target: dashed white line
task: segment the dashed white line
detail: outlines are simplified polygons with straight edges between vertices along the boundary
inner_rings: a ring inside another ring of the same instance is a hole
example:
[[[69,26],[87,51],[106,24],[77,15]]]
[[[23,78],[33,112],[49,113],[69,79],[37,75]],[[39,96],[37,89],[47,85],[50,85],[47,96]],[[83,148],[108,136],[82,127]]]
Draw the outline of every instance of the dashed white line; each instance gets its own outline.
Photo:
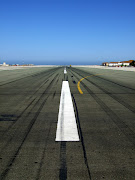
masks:
[[[71,96],[69,85],[68,81],[63,81],[62,86],[60,102],[58,118],[57,129],[56,133],[56,137],[55,141],[79,141],[79,137],[77,127],[76,120],[75,116],[74,109]]]
[[[67,74],[66,67],[64,70],[64,74]]]

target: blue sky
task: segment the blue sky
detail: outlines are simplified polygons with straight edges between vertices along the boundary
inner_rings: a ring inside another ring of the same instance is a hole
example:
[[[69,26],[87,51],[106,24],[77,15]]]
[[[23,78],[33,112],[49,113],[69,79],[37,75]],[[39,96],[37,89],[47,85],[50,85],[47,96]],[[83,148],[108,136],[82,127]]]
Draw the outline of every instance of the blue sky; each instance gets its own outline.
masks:
[[[100,64],[105,61],[117,61],[135,59],[135,1],[133,0],[0,0],[0,64],[4,61],[8,63],[14,63],[53,64]]]

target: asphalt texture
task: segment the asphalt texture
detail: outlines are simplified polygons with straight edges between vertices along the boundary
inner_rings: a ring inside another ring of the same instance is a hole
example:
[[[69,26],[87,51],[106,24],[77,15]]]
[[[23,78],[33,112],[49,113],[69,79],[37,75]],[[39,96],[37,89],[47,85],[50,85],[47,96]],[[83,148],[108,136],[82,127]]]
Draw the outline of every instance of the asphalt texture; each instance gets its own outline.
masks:
[[[64,75],[64,67],[54,67],[50,68],[44,67],[25,68],[9,71],[0,71],[0,180],[6,180],[82,180],[135,180],[135,72],[108,70],[100,69],[67,67],[67,74]],[[64,80],[69,81],[70,88],[75,112],[80,141],[78,142],[55,142],[62,82]],[[86,78],[81,81],[80,85],[83,95],[78,90],[77,85],[78,81],[86,76]]]

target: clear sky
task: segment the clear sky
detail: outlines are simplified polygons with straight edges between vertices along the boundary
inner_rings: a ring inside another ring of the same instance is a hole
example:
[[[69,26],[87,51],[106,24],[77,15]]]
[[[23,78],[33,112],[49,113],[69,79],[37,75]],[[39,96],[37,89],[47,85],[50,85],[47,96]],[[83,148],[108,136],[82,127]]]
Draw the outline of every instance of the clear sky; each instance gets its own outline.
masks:
[[[135,0],[0,0],[0,64],[4,61],[7,63],[14,63],[53,64],[100,64],[105,61],[117,61],[135,59]]]

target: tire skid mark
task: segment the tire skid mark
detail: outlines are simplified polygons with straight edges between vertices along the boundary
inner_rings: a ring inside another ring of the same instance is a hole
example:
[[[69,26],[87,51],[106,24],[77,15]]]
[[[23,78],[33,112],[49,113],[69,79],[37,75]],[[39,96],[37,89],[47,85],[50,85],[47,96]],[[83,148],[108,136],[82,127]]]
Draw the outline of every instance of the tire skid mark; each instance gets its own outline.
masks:
[[[100,98],[93,93],[95,92],[91,91],[82,81],[83,88],[84,87],[88,92],[95,100],[106,113],[117,126],[126,137],[135,147],[135,133],[127,126],[129,125],[127,125],[113,112]],[[77,79],[79,79],[75,74],[73,75],[75,75]]]
[[[66,180],[67,178],[67,170],[66,155],[66,144],[67,142],[66,141],[62,141],[60,145],[60,163],[59,176],[59,180]]]
[[[85,80],[86,80],[92,84],[97,87],[105,93],[114,99],[121,104],[134,113],[135,113],[135,108],[134,108],[127,103],[123,101],[123,100],[118,97],[117,97],[113,94],[104,89],[100,86],[96,84],[90,80],[86,78]],[[83,75],[76,72],[77,74],[83,76]],[[81,81],[81,83],[82,83],[82,82]]]
[[[42,168],[44,161],[43,163],[45,156],[45,154],[47,147],[48,142],[51,129],[52,125],[52,123],[50,123],[49,131],[48,132],[45,143],[44,149],[42,153],[41,159],[38,170],[37,169],[37,173],[36,180],[39,180],[40,178],[40,176]],[[56,83],[57,83],[61,74],[60,75],[59,73],[58,78],[56,81]],[[56,94],[56,89],[55,92],[53,94],[53,98],[54,98]]]
[[[45,159],[45,154],[47,147],[49,137],[52,125],[52,124],[51,122],[49,128],[48,132],[45,143],[44,149],[42,153],[41,159],[38,170],[37,169],[37,173],[36,180],[39,180],[40,178],[41,170],[43,165],[44,157]]]
[[[55,92],[53,94],[53,100],[56,94],[56,89]]]
[[[66,79],[66,74],[64,74],[64,82]]]
[[[30,99],[31,99],[31,98],[37,91],[35,93],[31,95],[28,99],[26,98],[25,97],[26,100],[22,103],[21,103],[19,108],[18,109],[17,107],[17,111],[20,110],[21,106],[22,108],[22,104],[23,104]],[[39,86],[38,91],[40,89],[39,85],[42,83],[40,81],[37,86],[38,88]],[[46,74],[44,75],[48,75],[48,71],[43,74],[42,75],[43,78],[44,76],[43,75]],[[22,113],[16,118],[15,122],[18,118],[19,118]],[[25,82],[26,84],[26,81],[22,84],[21,82],[22,88]],[[31,86],[30,82],[27,86],[27,87]],[[47,82],[47,81],[44,82],[43,80],[43,84]],[[9,94],[12,95],[14,94]],[[3,95],[5,95],[4,93]],[[22,98],[24,98],[23,96]],[[18,107],[18,105],[16,106]],[[40,78],[40,77],[39,76],[39,78]],[[48,78],[49,78],[49,77],[48,76]],[[16,93],[15,94],[16,96]]]
[[[31,111],[33,110],[42,98],[45,93],[47,90],[47,88],[50,86],[48,86],[44,92],[38,100],[31,109]],[[12,141],[13,137],[11,137],[7,142],[3,148],[2,148],[0,152],[1,152],[5,149],[8,144],[8,143]],[[29,117],[31,113],[31,112],[28,112],[27,115],[27,117]],[[32,104],[36,98],[31,102],[32,103],[28,105],[30,106]],[[13,124],[12,125],[12,126],[16,124],[15,123]],[[55,79],[51,80],[53,81]],[[55,77],[54,76],[54,78],[55,78]],[[50,85],[50,84],[49,83],[49,85]],[[7,132],[6,131],[6,133],[7,133]],[[51,83],[52,83],[52,82],[51,82]]]
[[[38,111],[32,120],[28,127],[27,133],[25,135],[22,142],[15,153],[12,157],[8,164],[6,169],[5,169],[1,175],[1,180],[5,178],[10,169],[14,162],[22,147],[24,142],[25,142],[25,141],[33,126],[34,125],[37,118],[40,112],[43,107],[49,96],[45,99],[45,100],[41,105],[39,109],[38,110]]]
[[[72,74],[70,70],[69,72],[70,76],[72,80],[73,84],[77,84],[77,82],[76,82],[74,77],[73,74],[73,72]]]
[[[89,165],[88,163],[86,150],[84,140],[82,131],[80,122],[79,115],[76,102],[73,94],[71,92],[71,94],[73,101],[75,112],[77,123],[79,132],[79,136],[80,138],[83,151],[84,160],[87,170],[89,177],[90,180],[91,180],[91,175]]]
[[[123,101],[123,100],[118,97],[117,98],[114,94],[110,93],[109,92],[98,85],[94,83],[88,79],[85,79],[88,81],[92,84],[97,87],[105,93],[114,99],[121,104],[134,113],[135,113],[135,108],[134,108],[127,103]]]
[[[58,80],[57,78],[56,84],[57,84],[61,75],[59,72]]]
[[[43,72],[39,72],[41,73],[36,73],[29,75],[28,76],[16,79],[9,82],[3,83],[5,84],[0,84],[0,86],[6,85],[12,83],[13,83],[20,80],[25,79],[29,77],[39,76],[37,75],[45,73]],[[56,69],[55,67],[53,70],[55,71]],[[57,70],[60,69],[59,67]],[[50,71],[49,69],[48,71]],[[51,70],[52,70],[53,69],[51,69]]]
[[[104,78],[99,76],[97,76],[93,74],[87,73],[89,72],[84,71],[74,68],[75,73],[77,71],[78,71],[82,73],[85,73],[89,75],[94,75],[96,77],[109,82],[124,88],[129,89],[135,91],[135,89],[130,87],[125,86],[110,80]],[[73,70],[73,69],[72,68],[72,70]]]
[[[0,177],[1,177],[0,179],[3,180],[7,175],[10,170],[11,167],[15,161],[15,160],[21,149],[27,137],[36,121],[38,116],[39,116],[40,113],[42,109],[50,95],[49,93],[48,95],[42,103],[38,109],[38,110],[35,115],[33,119],[32,117],[32,119],[28,126],[26,134],[24,136],[22,141],[20,145],[17,149],[14,154],[9,161],[5,170],[2,172]],[[36,104],[35,104],[33,108],[34,108],[43,97],[47,92],[52,85],[52,84],[58,75],[56,75],[50,83],[46,89],[40,97]],[[28,113],[31,114],[31,112]]]
[[[33,103],[37,98],[37,97],[33,99],[27,106],[20,114],[14,122],[14,123],[10,125],[6,131],[2,134],[2,136],[6,133],[11,129],[14,124],[15,126],[15,123],[20,119],[18,118],[22,118],[21,117],[25,112]],[[25,100],[28,101],[43,87],[44,83],[45,84],[50,80],[48,79],[47,80],[43,82],[35,92],[27,99]],[[50,75],[46,78],[48,78],[49,78],[57,71],[54,72]],[[21,107],[18,109],[19,110]]]

